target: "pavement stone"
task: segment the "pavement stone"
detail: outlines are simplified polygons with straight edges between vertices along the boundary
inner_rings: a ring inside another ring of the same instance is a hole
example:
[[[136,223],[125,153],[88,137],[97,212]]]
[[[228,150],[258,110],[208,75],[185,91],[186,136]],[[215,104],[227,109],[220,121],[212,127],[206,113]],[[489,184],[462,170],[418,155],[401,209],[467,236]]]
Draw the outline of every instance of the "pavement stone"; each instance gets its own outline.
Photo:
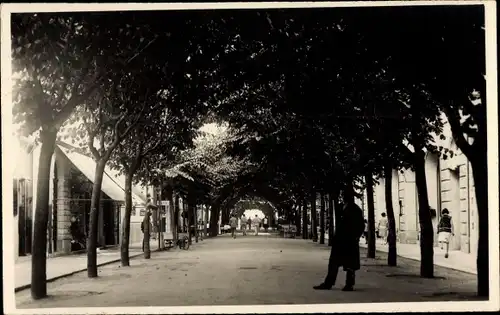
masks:
[[[475,300],[476,277],[471,274],[436,266],[436,279],[423,279],[419,277],[419,262],[399,257],[397,267],[386,266],[386,253],[377,252],[377,259],[366,259],[366,249],[361,249],[362,269],[357,273],[356,292],[344,292],[340,290],[344,281],[344,272],[340,272],[336,287],[330,291],[316,291],[311,288],[323,280],[326,272],[330,248],[308,240],[279,238],[272,235],[239,237],[232,239],[229,234],[195,243],[187,251],[176,249],[154,253],[149,261],[140,256],[131,261],[131,267],[122,268],[116,263],[99,268],[99,278],[88,279],[84,272],[60,279],[48,284],[49,299],[33,301],[26,290],[16,293],[17,308],[168,306],[304,304],[442,301],[458,301]]]
[[[440,247],[434,247],[434,265],[449,268],[473,274],[477,274],[476,255],[474,254],[469,254],[459,251],[449,251],[449,258],[445,258],[445,251],[440,249]],[[397,252],[398,256],[415,260],[420,261],[421,257],[419,244],[407,244],[397,243]],[[384,245],[382,241],[377,241],[376,248],[377,251],[388,252],[388,246]],[[361,240],[360,246],[366,248],[365,240]]]
[[[47,280],[48,282],[56,280],[62,277],[68,276],[78,272],[87,270],[87,257],[85,252],[81,254],[54,257],[47,259]],[[16,292],[30,288],[31,284],[31,256],[26,256],[16,261],[14,273],[15,275],[15,290]],[[120,260],[120,253],[119,248],[113,248],[111,249],[98,251],[97,260],[98,266],[100,266],[118,261]],[[134,257],[142,253],[141,244],[132,244],[130,247],[130,257]]]

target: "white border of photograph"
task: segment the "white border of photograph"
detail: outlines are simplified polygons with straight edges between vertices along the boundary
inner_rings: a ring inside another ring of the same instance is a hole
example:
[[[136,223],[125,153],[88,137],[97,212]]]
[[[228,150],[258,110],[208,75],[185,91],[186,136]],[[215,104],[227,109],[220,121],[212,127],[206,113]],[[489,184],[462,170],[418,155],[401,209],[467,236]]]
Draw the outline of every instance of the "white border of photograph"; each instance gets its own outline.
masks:
[[[485,5],[485,13],[487,98],[488,153],[489,221],[490,301],[459,302],[377,303],[282,305],[160,307],[127,307],[101,308],[97,307],[79,308],[16,309],[14,289],[14,242],[11,241],[13,233],[12,190],[12,180],[11,167],[14,163],[12,156],[8,154],[2,154],[2,189],[3,212],[2,216],[3,234],[4,313],[9,314],[69,314],[80,313],[120,314],[201,313],[269,313],[378,312],[480,311],[493,311],[499,309],[499,259],[498,147],[497,82],[496,7],[495,1],[397,1],[357,2],[297,2],[219,3],[111,3],[103,4],[77,3],[1,4],[1,87],[2,153],[9,152],[9,143],[12,138],[12,111],[10,31],[10,14],[16,12],[108,11],[125,10],[142,10],[241,9],[339,7],[374,7],[440,5]]]

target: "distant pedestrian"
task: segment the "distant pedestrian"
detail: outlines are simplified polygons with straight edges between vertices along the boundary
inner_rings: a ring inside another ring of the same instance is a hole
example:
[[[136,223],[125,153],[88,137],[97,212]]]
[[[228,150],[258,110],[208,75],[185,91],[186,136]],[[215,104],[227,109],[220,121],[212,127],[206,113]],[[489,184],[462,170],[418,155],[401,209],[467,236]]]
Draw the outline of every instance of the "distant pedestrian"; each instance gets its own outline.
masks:
[[[269,221],[267,216],[266,215],[263,221],[263,226],[265,230],[266,234],[268,231],[269,225]]]
[[[259,215],[255,215],[255,217],[256,218],[252,219],[252,223],[254,227],[255,236],[258,236],[258,234],[260,226],[261,220],[258,216]]]
[[[230,219],[229,222],[230,227],[231,231],[231,236],[234,238],[236,238],[236,230],[238,223],[238,219],[237,221],[236,215],[233,214]]]
[[[247,221],[248,229],[251,230],[252,228],[252,219],[249,217]]]
[[[387,243],[388,221],[385,213],[383,213],[381,214],[382,218],[379,221],[378,225],[379,237],[383,239],[384,245],[388,244]]]
[[[157,219],[159,215],[158,210],[158,206],[157,206],[153,203],[149,194],[147,196],[147,201],[145,205],[146,212],[147,211],[149,211],[152,216],[151,218],[152,222],[152,227],[150,228],[151,238],[156,239],[157,227],[158,223],[158,219]]]
[[[346,282],[343,291],[353,291],[355,283],[355,272],[360,269],[359,240],[363,233],[364,229],[364,223],[362,210],[353,202],[347,202],[344,206],[341,212],[337,228],[333,237],[331,250],[328,267],[328,273],[323,283],[313,288],[317,290],[329,290],[336,282],[339,267],[343,266],[344,271],[346,271]],[[352,193],[347,192],[351,197],[347,196],[346,200],[353,200]]]
[[[443,249],[443,245],[445,244],[446,248],[445,258],[448,258],[449,254],[449,247],[450,237],[455,235],[454,234],[452,220],[451,215],[450,217],[449,212],[446,208],[442,210],[442,215],[440,221],[438,225],[438,241],[441,245],[441,249]]]
[[[141,231],[144,235],[144,230],[145,226],[144,223],[144,219],[141,223]],[[142,246],[142,250],[144,253],[145,240],[144,236],[143,238]],[[152,226],[151,221],[149,221],[149,230],[151,234]]]
[[[245,215],[243,214],[241,218],[241,228],[243,236],[245,236],[248,234],[246,233],[247,227],[247,219]]]

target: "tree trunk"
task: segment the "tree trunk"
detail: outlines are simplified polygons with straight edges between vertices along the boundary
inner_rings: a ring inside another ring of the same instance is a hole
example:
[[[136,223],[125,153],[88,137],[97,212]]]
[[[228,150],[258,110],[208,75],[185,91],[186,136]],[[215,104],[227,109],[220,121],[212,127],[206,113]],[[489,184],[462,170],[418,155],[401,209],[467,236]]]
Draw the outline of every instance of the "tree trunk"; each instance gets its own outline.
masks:
[[[317,228],[318,224],[317,220],[316,205],[316,201],[317,197],[316,192],[313,188],[311,195],[311,226],[312,232],[311,234],[313,242],[317,242],[318,241]]]
[[[102,182],[106,163],[105,159],[100,159],[96,164],[94,180],[91,199],[91,205],[89,225],[89,234],[87,244],[87,272],[89,278],[93,278],[98,276],[97,263],[97,255],[96,248],[97,250],[98,227],[98,216],[100,203]]]
[[[218,235],[218,221],[220,209],[219,205],[216,201],[211,207],[210,212],[211,210],[210,224],[209,229],[210,227],[210,237],[214,237]]]
[[[179,238],[179,221],[180,211],[179,198],[178,194],[175,194],[175,198],[173,195],[174,205],[174,214],[176,227],[175,234],[176,240],[180,239]]]
[[[334,199],[333,201],[334,196],[331,192],[329,195],[328,202],[328,219],[329,217],[328,233],[329,237],[328,242],[328,246],[332,246],[332,243],[334,231]]]
[[[321,193],[320,196],[320,234],[319,243],[321,244],[325,244],[325,198],[324,193]]]
[[[425,168],[425,154],[422,149],[415,146],[415,172],[418,197],[420,233],[421,264],[420,269],[420,276],[426,278],[434,278],[434,268],[433,257],[434,253],[433,244],[434,231],[433,230],[432,219],[429,204]]]
[[[366,176],[367,193],[368,213],[368,245],[367,258],[375,258],[376,248],[375,220],[374,198],[372,174],[370,170]]]
[[[397,266],[396,228],[395,218],[392,200],[392,166],[390,162],[386,162],[384,166],[385,193],[385,199],[388,221],[389,226],[388,229],[388,266]]]
[[[31,295],[33,299],[40,299],[47,296],[46,273],[47,230],[49,215],[49,193],[50,169],[52,157],[54,151],[57,132],[53,132],[41,131],[41,150],[39,158],[35,215],[34,222],[34,231],[32,245],[32,256],[31,287]]]
[[[193,206],[191,201],[189,200],[187,204],[188,209],[187,214],[188,219],[187,226],[188,236],[189,244],[192,244],[192,232],[191,227],[193,223]]]
[[[133,176],[130,171],[125,171],[125,211],[122,226],[121,249],[120,253],[121,257],[121,266],[123,267],[130,266],[129,253],[130,227],[131,223],[132,205],[132,178]]]
[[[297,211],[296,209],[295,223],[296,227],[297,235],[301,235],[302,230],[301,227],[301,205],[299,204],[297,205],[296,206]]]
[[[487,159],[486,150],[477,152],[479,158],[470,160],[474,179],[478,215],[479,231],[477,259],[477,285],[478,295],[482,297],[489,297],[489,242],[488,211],[488,196]]]
[[[337,232],[338,228],[338,224],[340,224],[341,220],[341,210],[340,208],[341,206],[339,202],[339,197],[340,193],[338,190],[334,193],[333,197],[334,207],[334,218],[335,222],[334,229],[334,234]]]
[[[230,215],[229,210],[225,205],[222,210],[222,214],[221,223],[222,226],[228,223]]]
[[[303,239],[308,239],[308,224],[307,207],[307,203],[305,199],[303,202],[302,212],[303,218]]]
[[[195,237],[195,241],[197,244],[199,240],[198,231],[198,218],[197,213],[198,215],[197,206],[198,205],[194,204],[193,209],[193,221]]]
[[[204,212],[205,210],[204,221],[204,228],[203,226],[204,233],[204,237],[205,239],[208,235],[207,226],[209,214],[209,209],[208,205],[203,206],[205,207]],[[245,223],[246,225],[246,222]]]
[[[150,259],[151,257],[150,240],[151,234],[151,229],[150,229],[152,226],[150,220],[150,211],[146,211],[145,218],[144,216],[143,223],[144,231],[143,236],[144,256],[145,259]]]
[[[489,297],[489,244],[488,207],[488,180],[487,157],[487,133],[486,110],[486,104],[484,101],[478,109],[479,111],[474,115],[474,120],[478,126],[478,133],[475,135],[473,144],[469,145],[468,137],[464,137],[462,130],[459,116],[450,115],[446,112],[457,145],[466,156],[471,164],[474,182],[477,207],[479,236],[478,238],[477,259],[477,295],[483,297]],[[480,90],[480,95],[485,96],[484,90]],[[469,102],[467,98],[462,101]]]

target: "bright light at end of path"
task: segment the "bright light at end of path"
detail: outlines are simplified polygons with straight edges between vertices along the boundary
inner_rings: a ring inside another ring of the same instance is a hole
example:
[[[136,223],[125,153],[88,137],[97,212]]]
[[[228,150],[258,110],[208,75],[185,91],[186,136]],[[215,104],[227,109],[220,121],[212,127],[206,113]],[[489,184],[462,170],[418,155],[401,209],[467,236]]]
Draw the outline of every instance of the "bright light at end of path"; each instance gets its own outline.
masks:
[[[265,216],[263,212],[261,210],[257,209],[249,209],[244,211],[244,215],[248,218],[248,217],[253,218],[254,218],[256,214],[259,218],[263,219]]]

